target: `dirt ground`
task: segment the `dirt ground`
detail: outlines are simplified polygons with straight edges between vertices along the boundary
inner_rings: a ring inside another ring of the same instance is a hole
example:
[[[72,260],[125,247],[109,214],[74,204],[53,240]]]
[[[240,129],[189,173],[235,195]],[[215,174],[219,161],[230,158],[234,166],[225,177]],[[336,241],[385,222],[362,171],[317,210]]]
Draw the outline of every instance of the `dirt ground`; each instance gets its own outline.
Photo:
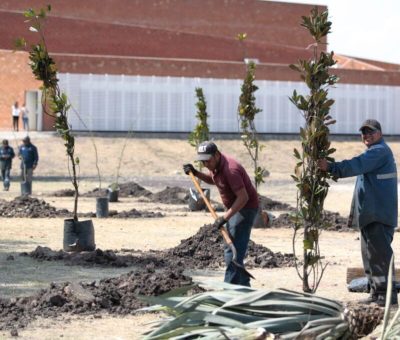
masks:
[[[0,218],[1,233],[0,240],[0,297],[29,295],[41,288],[46,288],[50,282],[89,281],[120,275],[133,268],[90,268],[65,266],[57,262],[39,262],[33,259],[19,256],[19,252],[30,252],[40,245],[56,250],[62,249],[63,229],[63,218]],[[161,218],[105,219],[93,218],[97,248],[116,250],[127,249],[144,250],[164,250],[178,245],[180,241],[196,234],[203,225],[213,221],[207,212],[191,212],[183,205],[144,202],[140,198],[126,197],[115,203],[110,203],[110,208],[120,211],[134,208],[138,210],[160,212],[166,216]],[[119,183],[134,181],[152,192],[157,192],[168,186],[191,187],[190,181],[181,170],[182,164],[192,161],[194,150],[184,139],[172,138],[146,138],[134,136],[128,140],[122,161]],[[52,319],[40,318],[29,324],[27,328],[17,330],[20,339],[59,339],[140,339],[144,331],[150,327],[149,323],[160,318],[157,314],[114,316],[103,313],[94,315],[68,315]],[[363,298],[364,294],[348,292],[346,285],[346,268],[361,266],[359,237],[357,232],[340,232],[328,231],[321,235],[321,252],[329,264],[317,294],[345,302]],[[31,133],[32,142],[39,148],[40,159],[33,185],[33,197],[42,199],[56,208],[72,210],[72,197],[52,197],[54,190],[73,188],[68,180],[67,162],[61,140],[52,133]],[[80,159],[80,191],[84,193],[98,187],[92,140],[97,145],[103,188],[114,181],[122,147],[126,140],[123,135],[93,136],[77,136],[77,155]],[[296,201],[296,189],[290,177],[294,167],[293,148],[299,146],[296,139],[266,139],[262,160],[270,175],[260,189],[260,193],[270,198],[294,206]],[[269,289],[281,287],[301,291],[301,282],[294,268],[257,269],[252,267],[251,272],[257,278],[252,283],[254,287]],[[253,229],[251,239],[275,252],[292,253],[292,230],[287,228],[271,229]],[[355,179],[346,179],[332,185],[324,208],[347,217]],[[363,150],[363,145],[356,139],[344,138],[331,143],[338,150],[335,156],[338,160],[354,156]],[[244,149],[239,140],[215,140],[222,151],[235,156],[250,171],[250,162]],[[196,280],[223,280],[223,270],[192,270],[188,267],[185,272]],[[10,201],[20,194],[17,177],[19,161],[15,161],[13,171],[14,178],[9,192],[0,191],[0,198]],[[81,197],[79,205],[79,212],[95,212],[95,199],[90,197]],[[23,138],[23,132],[16,136],[0,131],[0,139],[9,138],[13,146]],[[389,140],[399,165],[400,141]],[[0,331],[1,339],[11,338],[10,330]],[[394,241],[394,250],[399,249],[400,239],[396,233]],[[212,199],[219,201],[216,189],[211,189]],[[12,254],[15,260],[8,260]],[[272,213],[279,215],[279,211]]]

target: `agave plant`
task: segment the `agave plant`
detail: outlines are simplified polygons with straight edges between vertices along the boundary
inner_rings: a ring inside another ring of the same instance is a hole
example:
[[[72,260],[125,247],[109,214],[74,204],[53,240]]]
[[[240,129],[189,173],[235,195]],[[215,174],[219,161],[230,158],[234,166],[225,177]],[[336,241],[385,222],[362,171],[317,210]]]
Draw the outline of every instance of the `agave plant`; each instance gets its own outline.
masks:
[[[154,297],[141,297],[146,301],[155,305],[140,310],[143,311],[165,311],[171,316],[158,322],[153,330],[144,337],[149,340],[162,339],[284,339],[355,339],[371,332],[382,319],[384,310],[377,306],[347,307],[336,301],[306,293],[300,293],[285,289],[279,289],[270,291],[257,289],[224,283],[214,282],[205,285],[217,290],[203,292],[189,297],[175,296],[170,292],[168,296]]]

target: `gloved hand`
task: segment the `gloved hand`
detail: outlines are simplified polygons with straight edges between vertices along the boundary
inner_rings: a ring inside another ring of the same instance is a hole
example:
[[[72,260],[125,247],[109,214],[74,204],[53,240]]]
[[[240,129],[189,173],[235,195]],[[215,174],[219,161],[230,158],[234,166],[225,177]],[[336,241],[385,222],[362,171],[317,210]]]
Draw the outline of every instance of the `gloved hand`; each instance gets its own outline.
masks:
[[[217,218],[213,224],[213,226],[214,228],[219,230],[221,228],[227,223],[227,220],[223,217],[221,216]]]
[[[188,175],[189,175],[189,172],[191,172],[195,175],[197,172],[197,171],[193,166],[192,164],[185,164],[184,166],[183,164],[183,169],[185,174]]]

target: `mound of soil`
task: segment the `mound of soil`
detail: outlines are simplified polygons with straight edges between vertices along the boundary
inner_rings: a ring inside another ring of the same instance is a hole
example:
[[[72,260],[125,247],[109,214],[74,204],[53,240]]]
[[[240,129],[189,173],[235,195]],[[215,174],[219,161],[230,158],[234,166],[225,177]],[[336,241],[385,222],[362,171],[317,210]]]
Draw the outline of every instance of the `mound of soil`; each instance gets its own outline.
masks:
[[[167,260],[172,260],[171,257],[176,257],[176,265],[184,266],[187,268],[198,268],[196,269],[215,268],[224,266],[224,244],[223,239],[219,232],[214,229],[211,225],[204,225],[195,235],[182,241],[177,247],[170,249],[164,257]],[[266,268],[285,267],[294,266],[294,258],[293,254],[288,254],[274,253],[269,249],[261,245],[256,244],[252,241],[249,242],[248,254],[246,258],[246,266]]]
[[[148,190],[138,184],[134,182],[126,182],[128,183],[119,184],[120,188],[119,193],[119,197],[148,197],[152,195],[152,193]],[[97,188],[93,190],[83,194],[80,196],[87,197],[102,197],[107,196],[107,189],[102,189],[100,190]]]
[[[71,189],[62,189],[60,190],[54,191],[51,195],[51,196],[60,197],[73,197],[75,194],[75,190]]]
[[[49,288],[40,291],[33,296],[8,299],[0,299],[0,330],[11,329],[13,334],[17,333],[16,328],[23,328],[36,317],[54,318],[62,313],[81,314],[92,314],[104,311],[113,314],[123,315],[134,314],[136,309],[148,305],[137,298],[138,295],[153,296],[162,294],[176,288],[192,284],[191,278],[183,275],[182,271],[168,267],[158,273],[151,266],[144,270],[125,274],[119,277],[104,279],[98,282],[86,283],[52,283]]]
[[[324,230],[344,232],[355,231],[355,229],[349,228],[347,224],[347,218],[342,217],[339,213],[335,212],[325,211],[325,217],[323,221],[328,223],[331,225]],[[271,227],[276,228],[280,228],[285,227],[294,228],[294,224],[290,217],[289,213],[285,213],[278,216],[272,223]]]
[[[128,211],[124,211],[118,212],[114,210],[109,211],[109,217],[116,218],[156,218],[165,217],[165,215],[159,212],[145,211],[139,211],[133,208],[134,209],[132,209]]]
[[[119,255],[117,251],[96,249],[95,251],[87,252],[66,252],[62,250],[55,251],[47,247],[38,246],[34,251],[28,253],[24,252],[19,254],[21,256],[27,256],[42,261],[64,261],[65,265],[78,265],[88,267],[125,267],[134,266],[145,267],[149,265],[158,268],[165,267],[167,264],[163,257],[156,253],[146,252],[144,257],[142,251],[135,251],[138,255],[133,255],[129,254],[125,255]]]
[[[259,195],[259,200],[261,209],[269,211],[284,210],[293,211],[296,209],[288,205],[288,204],[273,200],[265,196]]]
[[[5,201],[0,201],[0,217],[19,217],[28,218],[51,217],[58,217],[71,215],[68,210],[64,209],[59,210],[42,200],[28,196],[20,196],[9,202]]]
[[[189,200],[189,194],[188,190],[180,187],[168,187],[168,185],[165,189],[157,193],[148,196],[148,199],[152,202],[156,203],[173,204],[187,204]]]

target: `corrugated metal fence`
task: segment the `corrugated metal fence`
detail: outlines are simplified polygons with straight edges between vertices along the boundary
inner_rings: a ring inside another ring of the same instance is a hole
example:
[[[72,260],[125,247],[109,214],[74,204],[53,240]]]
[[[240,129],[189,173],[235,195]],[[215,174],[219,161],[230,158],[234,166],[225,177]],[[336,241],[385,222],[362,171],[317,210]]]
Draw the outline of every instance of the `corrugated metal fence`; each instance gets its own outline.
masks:
[[[202,78],[109,75],[74,74],[59,74],[60,86],[67,94],[73,106],[81,118],[71,109],[70,120],[73,130],[112,131],[179,132],[190,132],[196,124],[195,87],[202,87],[205,96],[211,132],[238,132],[237,108],[242,80]],[[329,96],[336,100],[331,113],[338,123],[330,127],[332,133],[347,134],[357,134],[359,125],[364,119],[372,117],[380,120],[385,134],[400,135],[400,87],[345,84],[338,84],[336,88],[331,89]],[[259,89],[256,93],[256,105],[263,111],[257,115],[256,128],[261,133],[297,133],[304,122],[302,115],[288,99],[295,89],[303,95],[309,93],[302,82],[272,81],[255,81]]]

